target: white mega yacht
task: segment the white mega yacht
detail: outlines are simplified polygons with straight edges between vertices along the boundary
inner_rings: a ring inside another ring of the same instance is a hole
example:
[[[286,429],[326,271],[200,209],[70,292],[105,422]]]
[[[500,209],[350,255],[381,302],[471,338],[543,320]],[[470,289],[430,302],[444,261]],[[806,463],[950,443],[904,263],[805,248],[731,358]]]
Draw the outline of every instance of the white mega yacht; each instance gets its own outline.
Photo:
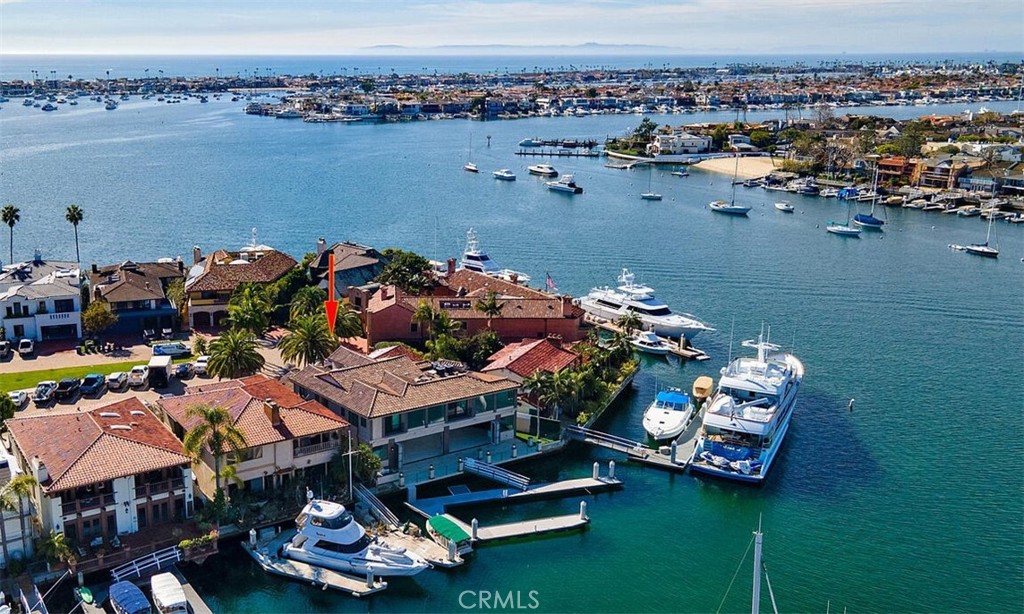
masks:
[[[689,341],[702,331],[715,330],[689,314],[677,314],[672,312],[669,307],[654,297],[654,290],[648,286],[634,284],[635,275],[624,267],[618,278],[620,285],[616,288],[605,287],[592,289],[587,295],[578,300],[582,309],[596,317],[614,322],[627,313],[633,312],[639,316],[643,329],[651,331],[658,335],[674,338],[684,337]]]
[[[420,556],[403,548],[391,546],[366,534],[363,528],[341,504],[318,499],[311,499],[296,519],[297,534],[282,547],[282,555],[288,558],[341,572],[364,576],[370,568],[378,576],[412,576],[428,568],[428,563]]]
[[[757,348],[757,358],[739,357],[723,369],[718,389],[706,407],[701,431],[690,464],[692,471],[750,483],[763,483],[784,439],[795,406],[797,393],[804,374],[804,365],[792,354],[779,352],[779,346],[771,344],[761,334],[756,341],[744,341],[743,346]]]
[[[470,270],[503,280],[525,285],[532,279],[524,273],[499,267],[484,251],[480,249],[476,234],[471,227],[467,233],[467,244],[457,269]]]

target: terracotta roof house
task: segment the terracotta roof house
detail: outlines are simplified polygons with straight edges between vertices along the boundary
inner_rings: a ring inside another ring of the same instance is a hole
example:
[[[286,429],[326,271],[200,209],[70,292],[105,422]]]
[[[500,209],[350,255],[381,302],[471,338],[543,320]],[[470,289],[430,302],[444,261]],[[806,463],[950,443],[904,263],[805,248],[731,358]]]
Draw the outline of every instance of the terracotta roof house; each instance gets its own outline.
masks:
[[[89,276],[90,293],[93,299],[107,302],[112,312],[118,316],[118,321],[108,332],[116,334],[141,334],[147,330],[156,332],[177,327],[177,308],[167,296],[167,288],[175,280],[185,280],[184,264],[179,260],[175,262],[137,263],[130,261],[119,264],[100,267],[93,263]]]
[[[317,242],[316,256],[309,265],[310,276],[314,279],[320,281],[319,287],[328,290],[327,276],[330,254],[334,254],[334,271],[336,300],[344,297],[349,287],[363,286],[373,281],[383,270],[389,259],[374,248],[347,241],[334,244],[328,248],[324,239],[320,238]]]
[[[473,335],[490,327],[504,341],[517,341],[527,338],[543,339],[551,335],[558,335],[568,343],[584,337],[582,326],[584,312],[567,297],[551,294],[468,270],[451,271],[440,280],[440,284],[430,296],[409,295],[394,286],[349,289],[351,303],[365,305],[362,311],[367,341],[371,347],[381,341],[419,342],[427,338],[428,332],[412,319],[419,302],[424,300],[436,311],[444,311],[453,319],[460,322],[466,334]],[[495,292],[498,303],[503,305],[500,315],[490,318],[475,307],[480,301],[486,299],[491,291]]]
[[[188,387],[184,395],[159,399],[155,404],[159,412],[179,439],[201,419],[188,414],[189,407],[205,404],[216,405],[227,410],[235,427],[242,432],[247,446],[237,458],[229,454],[228,462],[235,465],[236,476],[252,491],[278,488],[297,480],[311,480],[324,474],[327,462],[341,446],[350,424],[317,402],[304,399],[279,382],[261,374],[246,378]],[[212,455],[207,451],[195,469],[198,487],[207,498],[212,499],[215,494],[214,464]],[[229,491],[237,487],[230,483]]]
[[[488,358],[488,363],[481,371],[503,376],[521,383],[526,378],[539,371],[554,373],[579,365],[581,361],[580,355],[563,347],[557,339],[546,338],[537,340],[525,339],[518,343],[509,344]]]
[[[219,250],[203,258],[198,247],[193,250],[194,263],[188,273],[185,284],[188,303],[189,323],[191,327],[221,327],[227,316],[227,305],[234,290],[242,283],[273,283],[297,266],[297,262],[290,256],[264,245],[250,245],[236,252]]]
[[[43,532],[62,532],[75,548],[98,547],[119,541],[119,537],[191,517],[193,510],[191,463],[178,438],[136,398],[129,399],[89,411],[45,414],[8,420],[15,455],[25,470],[36,478],[38,485],[34,496],[40,526]]]
[[[417,362],[404,354],[375,360],[340,347],[321,365],[311,365],[288,375],[287,380],[302,397],[316,400],[358,426],[359,440],[370,444],[383,461],[385,469],[385,482],[396,477],[407,463],[438,458],[451,452],[464,451],[468,454],[485,446],[513,439],[518,383],[498,375],[469,371],[459,363],[449,361]]]

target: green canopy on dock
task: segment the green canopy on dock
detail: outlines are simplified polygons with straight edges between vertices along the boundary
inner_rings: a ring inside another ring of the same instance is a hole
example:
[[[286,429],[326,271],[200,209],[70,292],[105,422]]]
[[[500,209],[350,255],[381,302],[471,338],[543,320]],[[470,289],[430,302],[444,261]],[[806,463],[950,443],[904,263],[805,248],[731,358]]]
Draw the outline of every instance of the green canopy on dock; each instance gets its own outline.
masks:
[[[470,535],[463,529],[449,518],[443,515],[440,515],[429,518],[427,522],[428,528],[445,538],[456,543],[470,539]]]

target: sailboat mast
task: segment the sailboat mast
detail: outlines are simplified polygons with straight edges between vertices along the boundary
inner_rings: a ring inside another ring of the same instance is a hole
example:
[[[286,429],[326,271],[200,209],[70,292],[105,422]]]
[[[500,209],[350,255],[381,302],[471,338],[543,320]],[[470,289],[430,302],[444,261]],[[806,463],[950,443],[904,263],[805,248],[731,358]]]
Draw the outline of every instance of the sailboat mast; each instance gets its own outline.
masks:
[[[751,614],[759,614],[760,592],[760,576],[762,560],[762,543],[763,535],[760,529],[760,519],[758,530],[754,532],[755,543],[754,544],[754,559],[753,580],[752,603]]]

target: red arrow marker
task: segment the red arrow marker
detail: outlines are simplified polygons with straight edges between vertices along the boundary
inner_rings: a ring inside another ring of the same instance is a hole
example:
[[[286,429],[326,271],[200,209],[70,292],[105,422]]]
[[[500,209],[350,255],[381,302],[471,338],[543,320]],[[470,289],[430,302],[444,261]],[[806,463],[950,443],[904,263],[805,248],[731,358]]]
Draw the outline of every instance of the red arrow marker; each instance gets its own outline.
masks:
[[[325,309],[327,320],[327,324],[331,335],[334,335],[335,325],[339,307],[339,302],[335,299],[334,272],[334,256],[333,251],[329,255],[328,278],[328,296],[325,302]]]

